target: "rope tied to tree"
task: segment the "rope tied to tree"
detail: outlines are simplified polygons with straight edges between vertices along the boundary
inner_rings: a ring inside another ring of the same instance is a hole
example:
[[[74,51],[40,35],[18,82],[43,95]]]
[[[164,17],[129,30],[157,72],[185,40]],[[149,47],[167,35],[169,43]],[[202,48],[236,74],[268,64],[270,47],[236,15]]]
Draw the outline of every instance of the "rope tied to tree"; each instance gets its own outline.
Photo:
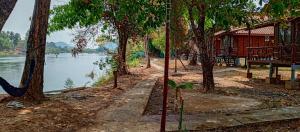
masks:
[[[30,63],[29,73],[28,78],[24,83],[24,85],[19,87],[15,87],[13,86],[9,83],[4,78],[0,77],[0,85],[4,90],[5,92],[14,97],[19,97],[24,96],[28,89],[33,76],[34,70],[36,65],[36,61],[35,59],[31,57],[35,52],[38,49],[42,47],[44,47],[44,45],[39,45],[39,46],[31,50],[32,51],[28,50],[27,49],[26,54],[30,56],[29,58],[31,58]]]

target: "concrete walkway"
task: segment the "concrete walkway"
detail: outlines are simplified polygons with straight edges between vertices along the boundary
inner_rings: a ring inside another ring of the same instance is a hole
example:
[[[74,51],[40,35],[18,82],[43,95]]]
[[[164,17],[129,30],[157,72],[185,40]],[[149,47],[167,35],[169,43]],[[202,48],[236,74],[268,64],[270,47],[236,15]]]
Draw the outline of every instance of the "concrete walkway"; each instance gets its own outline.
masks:
[[[152,74],[151,77],[139,83],[130,90],[126,92],[121,96],[116,98],[116,102],[106,109],[98,112],[97,117],[98,121],[96,125],[92,127],[83,129],[80,131],[85,132],[158,132],[160,128],[160,121],[161,115],[157,115],[145,116],[143,114],[153,88],[159,77],[163,76],[160,74]],[[229,114],[215,113],[205,113],[194,115],[184,115],[184,123],[185,127],[189,130],[200,130],[203,128],[210,128],[227,127],[243,125],[253,123],[257,123],[269,121],[287,120],[292,119],[300,118],[300,106],[295,106],[293,107],[289,107],[283,108],[246,111],[242,113]],[[176,131],[178,126],[178,115],[168,115],[167,120],[167,131]],[[157,67],[161,70],[161,66],[152,64],[153,67]],[[236,69],[231,69],[227,70],[217,71],[222,72],[230,71]]]
[[[195,115],[184,115],[184,120],[183,124],[187,130],[202,130],[203,128],[210,129],[222,127],[230,127],[250,124],[257,123],[268,122],[284,120],[290,120],[300,118],[300,106],[296,106],[294,107],[290,107],[274,109],[270,109],[251,111],[243,113],[237,114],[227,115],[229,114],[213,113],[206,113]],[[175,131],[177,130],[178,122],[176,121],[179,117],[176,115],[170,115],[166,118],[168,118],[167,127],[167,131]],[[160,120],[160,115],[152,115],[154,116],[144,117],[144,121],[151,122],[159,122]]]
[[[152,131],[150,132],[156,131],[157,123],[145,122],[141,122],[142,116],[143,114],[153,88],[158,79],[158,76],[162,76],[159,74],[153,74],[150,78],[143,81],[134,86],[135,87],[126,92],[121,96],[116,98],[116,102],[106,109],[98,112],[97,117],[98,120],[97,125],[92,128],[87,128],[80,131],[97,132],[124,132],[129,131],[127,132]]]

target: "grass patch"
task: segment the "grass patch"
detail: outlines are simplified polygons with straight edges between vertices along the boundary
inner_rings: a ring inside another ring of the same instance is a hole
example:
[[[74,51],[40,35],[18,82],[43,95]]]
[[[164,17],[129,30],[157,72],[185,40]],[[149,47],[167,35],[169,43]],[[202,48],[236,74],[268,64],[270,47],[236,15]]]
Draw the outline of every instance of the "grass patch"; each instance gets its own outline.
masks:
[[[0,53],[0,57],[9,57],[14,56],[12,57],[17,56],[18,56],[20,55],[16,55],[13,51],[1,51]]]
[[[135,59],[129,59],[128,64],[129,68],[131,68],[138,67],[141,63],[141,59],[137,58],[133,58]]]
[[[108,83],[112,80],[113,80],[113,74],[111,70],[109,73],[108,71],[108,74],[101,77],[94,83],[91,85],[94,87],[100,86],[104,85]]]

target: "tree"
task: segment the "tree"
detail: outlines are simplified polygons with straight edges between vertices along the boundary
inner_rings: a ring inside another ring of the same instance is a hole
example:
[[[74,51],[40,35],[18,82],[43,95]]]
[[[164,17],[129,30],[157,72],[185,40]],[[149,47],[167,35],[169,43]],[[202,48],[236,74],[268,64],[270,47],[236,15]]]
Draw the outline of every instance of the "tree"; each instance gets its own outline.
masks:
[[[0,30],[1,32],[4,25],[11,13],[14,8],[17,1],[18,0],[0,0]]]
[[[53,16],[51,22],[50,31],[54,31],[61,30],[65,28],[72,28],[78,25],[81,27],[97,27],[102,29],[100,30],[106,31],[109,29],[113,29],[118,35],[119,42],[117,59],[118,61],[118,71],[119,75],[123,75],[128,73],[126,62],[126,50],[128,39],[137,37],[138,33],[142,30],[147,28],[160,26],[163,21],[164,7],[161,5],[162,1],[160,0],[153,1],[145,0],[92,0],[71,0],[68,4],[56,7],[52,12]],[[79,42],[85,42],[88,41],[81,36]],[[93,28],[91,29],[98,30]]]
[[[27,100],[32,100],[39,101],[44,98],[43,90],[44,76],[45,53],[46,39],[48,24],[49,13],[50,7],[50,0],[35,0],[35,4],[31,25],[29,32],[28,40],[27,45],[27,51],[25,64],[23,73],[20,85],[24,85],[29,76],[29,68],[33,59],[35,62],[35,69],[27,92],[26,93],[24,98]]]
[[[214,90],[215,84],[214,85],[213,69],[215,61],[213,55],[213,41],[214,33],[219,30],[228,29],[232,26],[236,25],[240,25],[244,22],[248,22],[253,7],[255,7],[252,1],[246,0],[241,0],[237,1],[227,0],[223,1],[217,0],[190,0],[184,1],[186,9],[188,13],[188,17],[193,33],[195,37],[195,42],[199,50],[200,57],[200,61],[202,65],[203,77],[203,87],[206,91],[210,91]]]
[[[13,35],[12,39],[14,47],[16,47],[18,43],[21,39],[21,35],[18,33],[13,33]]]
[[[263,14],[268,16],[275,20],[286,20],[292,17],[299,16],[300,16],[300,1],[298,0],[259,0],[260,5],[265,4],[262,10],[262,12]]]
[[[12,41],[9,36],[6,32],[1,32],[0,35],[0,51],[7,50],[11,50],[12,49],[13,45]]]
[[[181,0],[174,0],[172,1],[171,10],[171,24],[170,22],[171,30],[171,39],[173,50],[175,54],[175,72],[177,72],[177,60],[179,57],[179,50],[184,50],[186,47],[186,45],[184,45],[185,40],[186,42],[188,31],[188,25],[185,13],[186,13],[184,9],[184,2]]]

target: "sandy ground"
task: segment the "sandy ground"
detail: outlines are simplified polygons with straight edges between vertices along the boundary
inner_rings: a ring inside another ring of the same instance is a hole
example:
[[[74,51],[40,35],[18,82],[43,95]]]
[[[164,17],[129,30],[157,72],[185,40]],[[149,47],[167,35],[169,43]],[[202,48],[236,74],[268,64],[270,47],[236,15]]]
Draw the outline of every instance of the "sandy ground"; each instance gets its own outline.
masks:
[[[185,112],[189,113],[198,113],[211,111],[220,112],[233,112],[229,109],[235,108],[234,112],[235,111],[241,112],[247,110],[256,109],[277,108],[281,107],[299,105],[300,103],[300,90],[286,90],[283,84],[268,84],[263,80],[268,74],[268,69],[253,69],[254,79],[250,79],[246,78],[245,69],[239,68],[235,68],[235,70],[229,70],[233,68],[220,67],[216,67],[214,76],[216,85],[216,88],[214,92],[210,94],[203,93],[202,84],[202,75],[199,69],[194,67],[186,66],[190,69],[189,71],[171,75],[170,79],[177,81],[177,83],[186,82],[190,82],[194,84],[194,90],[183,90],[183,97],[187,105]],[[162,79],[161,82],[153,92],[153,104],[150,103],[150,105],[158,105],[157,101],[161,99]],[[175,90],[171,89],[169,91],[169,104],[173,105],[175,96]],[[285,80],[289,74],[289,71],[283,70],[279,72]],[[156,112],[150,110],[150,114],[158,114],[160,108],[156,108]],[[180,71],[184,71],[182,68]]]
[[[129,75],[121,77],[118,82],[119,86],[118,88],[112,88],[112,82],[110,82],[104,86],[93,88],[89,88],[81,90],[77,90],[56,95],[48,95],[46,99],[40,104],[34,104],[25,102],[25,109],[14,109],[6,107],[7,101],[2,101],[0,104],[0,131],[6,132],[15,131],[17,132],[22,131],[26,132],[37,131],[42,132],[51,131],[75,131],[84,127],[87,127],[91,125],[94,125],[96,116],[94,115],[102,109],[104,109],[113,104],[116,97],[122,94],[126,91],[130,89],[137,83],[141,80],[145,79],[149,74],[154,72],[153,69],[135,68],[131,70],[132,75]]]
[[[188,72],[182,67],[179,66],[179,71],[176,75],[172,70],[170,78],[178,83],[183,82],[191,82],[195,85],[193,90],[184,90],[182,91],[185,102],[185,106],[184,113],[188,115],[207,114],[221,113],[228,114],[237,114],[257,110],[280,108],[290,106],[298,106],[300,103],[300,90],[288,90],[284,88],[284,84],[267,84],[264,79],[269,75],[269,68],[264,68],[256,67],[251,70],[253,73],[253,79],[246,78],[246,69],[241,68],[215,67],[215,72],[214,76],[216,85],[216,90],[212,93],[204,93],[202,87],[202,81],[201,66],[188,66],[186,61],[185,62]],[[229,131],[227,132],[236,131],[247,131],[251,132],[256,128],[257,131],[299,131],[299,120],[297,119],[291,121],[273,122],[263,123],[246,126],[242,126],[231,128],[226,128],[214,129],[210,131]],[[162,100],[162,77],[159,83],[157,85],[153,91],[146,109],[146,115],[157,115],[161,114],[162,106],[161,102],[158,100]],[[168,114],[179,114],[175,109],[175,90],[169,89],[168,100]],[[290,79],[290,69],[286,68],[280,68],[279,73],[284,81]],[[163,61],[159,59],[158,64],[162,65]],[[174,63],[170,63],[172,68]]]
[[[119,88],[112,88],[112,82],[97,88],[90,88],[72,91],[56,95],[48,95],[46,99],[40,104],[34,104],[25,102],[25,109],[14,109],[6,107],[7,101],[3,100],[0,104],[0,131],[39,131],[43,132],[48,131],[75,131],[87,127],[95,125],[96,118],[95,114],[99,111],[104,109],[115,103],[115,99],[126,91],[130,89],[139,82],[144,79],[149,78],[149,75],[159,72],[157,69],[145,69],[144,67],[131,69],[132,75],[123,76],[119,80]],[[215,91],[212,96],[217,98],[209,98],[210,96],[202,92],[201,81],[202,81],[201,66],[188,66],[186,61],[183,62],[188,70],[185,70],[182,65],[178,61],[178,73],[174,75],[174,61],[171,61],[170,78],[178,82],[192,82],[195,86],[193,90],[184,90],[183,95],[188,104],[186,110],[187,114],[210,113],[216,112],[235,113],[252,110],[274,108],[289,106],[300,105],[300,91],[294,90],[285,90],[283,85],[276,85],[266,84],[263,80],[268,74],[268,69],[253,69],[254,79],[250,79],[245,78],[245,69],[238,68],[238,71],[225,71],[215,73],[216,87]],[[156,115],[161,113],[161,102],[162,98],[161,93],[162,79],[153,91],[148,105],[146,109],[146,115]],[[169,97],[168,114],[178,114],[173,108],[175,94],[174,90],[170,90]],[[285,80],[289,77],[289,71],[285,69],[279,72]],[[155,63],[163,67],[163,59],[158,59]],[[229,69],[225,67],[215,67],[215,71]],[[299,125],[299,121],[293,124]],[[238,109],[229,109],[234,107]],[[267,126],[264,123],[262,127]],[[250,104],[246,102],[252,102]]]

